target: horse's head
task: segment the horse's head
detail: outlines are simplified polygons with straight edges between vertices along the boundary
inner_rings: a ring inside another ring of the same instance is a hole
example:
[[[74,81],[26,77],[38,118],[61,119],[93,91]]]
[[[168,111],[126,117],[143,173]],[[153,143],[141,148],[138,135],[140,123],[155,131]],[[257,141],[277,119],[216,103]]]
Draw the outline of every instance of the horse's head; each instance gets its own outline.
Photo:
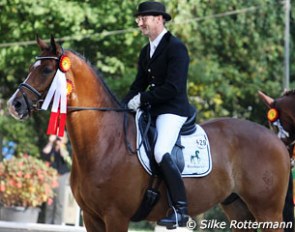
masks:
[[[281,97],[274,99],[259,91],[259,96],[267,106],[269,109],[267,116],[268,120],[270,121],[271,125],[274,130],[285,144],[289,146],[290,145],[294,146],[295,140],[295,91],[293,90],[284,93]]]
[[[50,45],[47,44],[37,36],[37,43],[41,50],[41,55],[36,57],[36,61],[30,66],[28,75],[24,82],[20,84],[17,90],[9,100],[8,103],[9,112],[14,118],[22,120],[22,119],[26,119],[30,116],[33,111],[39,110],[41,105],[54,77],[56,72],[58,68],[60,58],[63,53],[63,50],[60,45],[57,44],[52,35]]]

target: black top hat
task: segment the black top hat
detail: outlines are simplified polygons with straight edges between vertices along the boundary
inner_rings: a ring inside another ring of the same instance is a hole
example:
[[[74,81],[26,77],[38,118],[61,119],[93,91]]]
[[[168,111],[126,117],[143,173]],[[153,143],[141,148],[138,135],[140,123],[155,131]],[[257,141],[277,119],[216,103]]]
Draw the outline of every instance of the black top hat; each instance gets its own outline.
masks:
[[[158,2],[150,1],[145,1],[147,2],[140,3],[138,7],[138,11],[139,12],[135,13],[135,17],[136,17],[140,15],[162,15],[165,19],[167,21],[171,20],[171,16],[167,13],[166,12],[165,7],[162,3]]]

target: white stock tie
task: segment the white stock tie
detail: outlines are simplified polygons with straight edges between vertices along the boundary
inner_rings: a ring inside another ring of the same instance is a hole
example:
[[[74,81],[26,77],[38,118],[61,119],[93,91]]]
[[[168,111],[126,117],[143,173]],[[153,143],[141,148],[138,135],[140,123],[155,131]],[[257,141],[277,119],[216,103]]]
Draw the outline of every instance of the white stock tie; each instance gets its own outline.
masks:
[[[150,48],[150,59],[152,57],[155,51],[156,47],[155,45],[151,45]]]

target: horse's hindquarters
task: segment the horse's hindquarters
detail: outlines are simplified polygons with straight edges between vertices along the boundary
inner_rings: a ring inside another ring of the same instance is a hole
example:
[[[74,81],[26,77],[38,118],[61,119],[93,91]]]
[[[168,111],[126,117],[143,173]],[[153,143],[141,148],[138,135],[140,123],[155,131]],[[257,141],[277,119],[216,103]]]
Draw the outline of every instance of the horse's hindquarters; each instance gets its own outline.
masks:
[[[221,119],[205,123],[204,128],[207,133],[210,142],[213,162],[213,168],[212,175],[217,174],[221,175],[223,172],[223,177],[217,176],[212,179],[219,179],[221,188],[225,185],[230,191],[238,194],[240,198],[244,201],[247,207],[258,221],[282,221],[282,211],[284,204],[284,199],[286,195],[290,165],[288,152],[283,143],[269,130],[255,123],[243,120],[233,119],[230,118],[226,119]]]

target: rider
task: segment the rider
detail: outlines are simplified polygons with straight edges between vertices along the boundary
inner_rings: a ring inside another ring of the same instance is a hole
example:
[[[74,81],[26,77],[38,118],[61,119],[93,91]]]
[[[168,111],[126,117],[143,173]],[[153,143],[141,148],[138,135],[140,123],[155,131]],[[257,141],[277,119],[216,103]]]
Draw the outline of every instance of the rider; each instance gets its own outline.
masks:
[[[159,166],[167,186],[174,210],[166,217],[157,222],[158,224],[166,227],[185,226],[189,218],[188,214],[186,194],[183,180],[179,171],[170,154],[179,134],[181,128],[187,119],[194,114],[195,110],[189,103],[187,95],[187,78],[189,62],[189,58],[186,46],[177,38],[170,33],[165,27],[165,23],[172,18],[166,11],[164,5],[158,2],[151,1],[147,1],[140,4],[135,15],[135,20],[143,35],[148,37],[149,43],[142,48],[138,62],[138,71],[136,77],[123,101],[129,108],[135,111],[141,106],[150,106],[150,110],[152,117],[156,118],[156,126],[158,135],[154,151],[155,159]]]

